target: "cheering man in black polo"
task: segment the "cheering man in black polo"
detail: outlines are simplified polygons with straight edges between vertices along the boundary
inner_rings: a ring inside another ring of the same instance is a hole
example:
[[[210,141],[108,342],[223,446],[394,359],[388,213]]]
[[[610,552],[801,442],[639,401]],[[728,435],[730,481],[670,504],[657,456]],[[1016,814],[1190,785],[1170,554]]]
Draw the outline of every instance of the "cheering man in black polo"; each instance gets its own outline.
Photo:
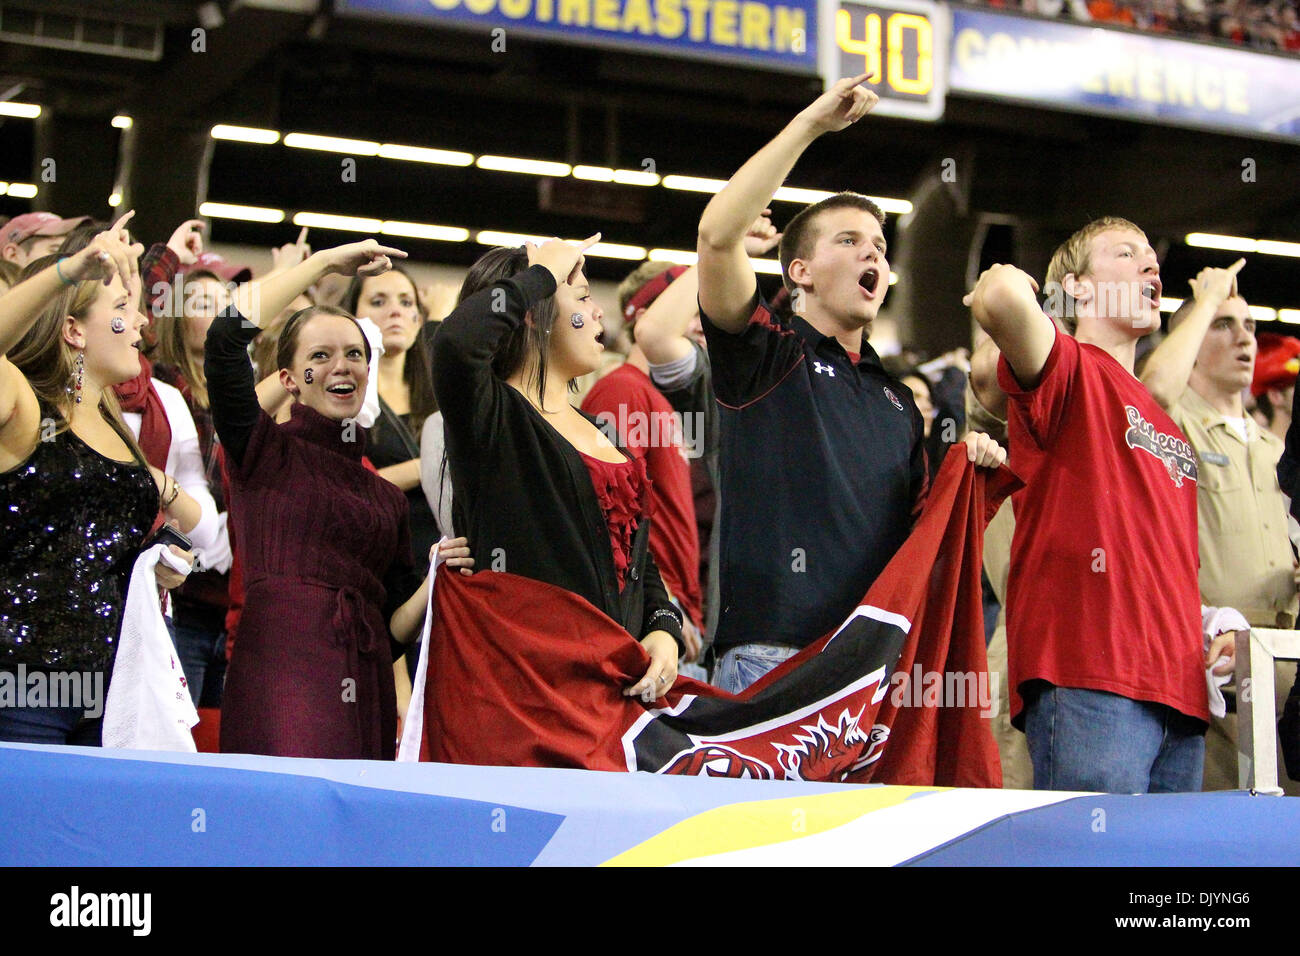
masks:
[[[802,210],[785,228],[779,254],[795,313],[788,325],[777,320],[760,294],[742,240],[806,148],[822,134],[842,130],[869,112],[878,97],[859,85],[866,75],[838,81],[743,166],[707,206],[699,227],[699,297],[721,418],[721,615],[714,644],[717,685],[737,693],[842,622],[905,540],[924,501],[927,485],[923,422],[908,388],[886,373],[866,338],[890,284],[882,211],[865,196],[843,192]],[[986,436],[967,436],[968,454],[981,465],[999,465],[1006,455]]]

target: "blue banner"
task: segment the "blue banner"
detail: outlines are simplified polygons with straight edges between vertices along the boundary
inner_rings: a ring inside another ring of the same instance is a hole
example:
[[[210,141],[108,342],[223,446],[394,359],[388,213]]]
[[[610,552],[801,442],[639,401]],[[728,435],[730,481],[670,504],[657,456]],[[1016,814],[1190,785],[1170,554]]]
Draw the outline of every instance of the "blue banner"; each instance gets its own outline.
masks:
[[[1110,114],[1146,121],[1289,139],[1300,139],[1300,59],[1236,50],[1209,44],[1174,40],[1130,32],[990,13],[954,6],[949,76],[950,91],[1017,100],[1064,109]]]
[[[501,44],[498,52],[507,52],[510,33],[588,44],[635,48],[665,55],[737,62],[752,66],[808,73],[816,73],[817,0],[339,0],[337,10],[343,13],[421,20],[433,24],[506,31],[492,38]]]

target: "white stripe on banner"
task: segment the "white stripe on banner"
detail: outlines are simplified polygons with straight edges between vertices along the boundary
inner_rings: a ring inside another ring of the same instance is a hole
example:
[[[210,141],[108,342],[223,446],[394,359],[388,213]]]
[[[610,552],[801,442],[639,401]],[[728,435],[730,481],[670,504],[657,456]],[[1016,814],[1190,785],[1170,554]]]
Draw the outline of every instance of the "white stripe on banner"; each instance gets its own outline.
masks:
[[[909,619],[902,615],[869,605],[860,605],[842,624],[827,642],[827,647],[846,628],[857,618],[866,617],[898,628],[906,634],[910,633],[912,625]]]
[[[397,755],[397,762],[418,762],[423,731],[423,715],[433,608],[434,589],[442,544],[448,540],[445,536],[436,546],[430,562],[428,597],[421,635],[421,644],[416,672],[412,684],[412,689]]]
[[[682,866],[896,866],[1007,815],[1073,799],[1078,793],[979,789],[954,789],[914,797],[896,806],[872,811],[839,827],[792,840],[701,857],[675,864]],[[1014,861],[991,861],[1006,865]]]

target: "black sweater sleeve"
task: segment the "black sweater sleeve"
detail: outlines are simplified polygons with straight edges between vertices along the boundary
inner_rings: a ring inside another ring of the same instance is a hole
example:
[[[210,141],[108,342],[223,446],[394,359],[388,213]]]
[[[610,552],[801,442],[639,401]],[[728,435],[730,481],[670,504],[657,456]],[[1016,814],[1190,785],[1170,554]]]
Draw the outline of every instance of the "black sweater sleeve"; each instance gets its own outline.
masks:
[[[677,643],[679,658],[685,654],[685,646],[682,634],[682,614],[670,599],[652,554],[647,552],[645,561],[643,618],[641,631],[639,637],[643,638],[652,631],[661,630],[668,632]]]
[[[432,345],[434,391],[443,414],[449,449],[454,443],[463,454],[471,452],[479,440],[494,434],[500,413],[500,383],[492,371],[493,360],[504,340],[523,323],[525,314],[533,305],[555,294],[557,285],[553,275],[543,266],[537,265],[481,290],[467,298],[444,320]]]
[[[232,306],[216,318],[209,329],[205,345],[204,368],[214,425],[224,451],[236,466],[241,465],[254,427],[263,413],[258,403],[255,387],[255,375],[246,350],[248,345],[261,331],[243,318]]]

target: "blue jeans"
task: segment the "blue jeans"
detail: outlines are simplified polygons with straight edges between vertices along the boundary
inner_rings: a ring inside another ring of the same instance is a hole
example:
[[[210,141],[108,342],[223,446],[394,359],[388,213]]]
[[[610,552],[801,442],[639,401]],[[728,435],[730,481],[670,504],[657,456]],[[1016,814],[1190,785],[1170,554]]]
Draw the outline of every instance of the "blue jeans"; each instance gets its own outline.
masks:
[[[716,666],[713,684],[721,689],[736,694],[743,691],[780,665],[799,653],[800,649],[783,645],[757,644],[745,644],[731,647],[723,653]]]
[[[212,631],[205,628],[169,619],[167,623],[195,706],[220,707],[227,663],[226,658],[226,634],[224,630]]]
[[[1025,730],[1033,768],[1035,789],[1125,793],[1196,792],[1201,791],[1206,725],[1167,706],[1094,690],[1058,687],[1047,684],[1025,704]]]
[[[8,742],[42,744],[60,744],[84,746],[101,746],[102,717],[92,719],[86,718],[84,709],[72,707],[53,708],[49,707],[0,707],[0,741]]]

